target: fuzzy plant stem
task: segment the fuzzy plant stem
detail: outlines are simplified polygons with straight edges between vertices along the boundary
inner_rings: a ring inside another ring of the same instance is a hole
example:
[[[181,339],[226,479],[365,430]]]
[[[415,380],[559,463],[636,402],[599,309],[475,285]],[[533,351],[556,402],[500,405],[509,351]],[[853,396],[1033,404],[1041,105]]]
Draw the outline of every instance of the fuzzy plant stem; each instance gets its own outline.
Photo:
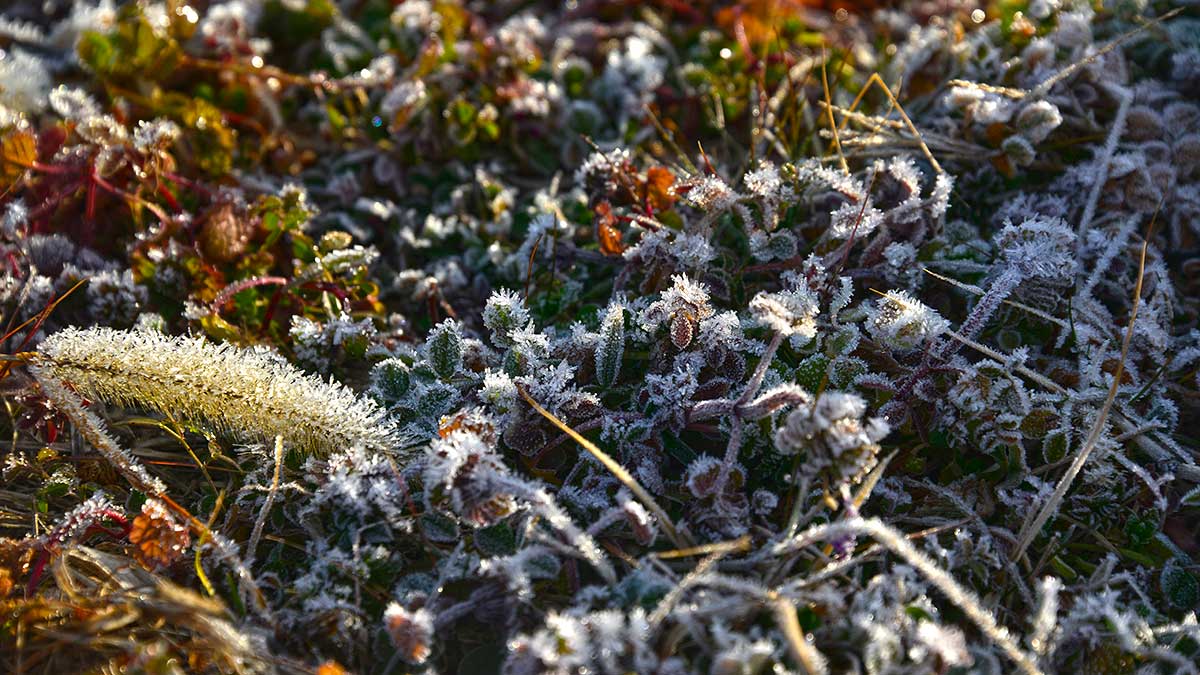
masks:
[[[1057,615],[1059,607],[1059,592],[1062,587],[1061,581],[1054,577],[1047,577],[1042,580],[1039,590],[1040,599],[1039,608],[1034,621],[1032,634],[1029,639],[1030,645],[1037,654],[1044,655],[1048,650],[1057,619]]]
[[[660,600],[658,604],[648,618],[648,624],[655,629],[667,618],[676,607],[688,589],[698,584],[715,564],[724,556],[724,552],[718,552],[704,558]]]
[[[513,478],[505,480],[506,487],[515,495],[529,503],[535,513],[544,518],[551,528],[561,533],[566,539],[572,549],[579,552],[581,556],[591,564],[608,584],[614,585],[618,582],[615,572],[601,548],[590,534],[579,528],[570,517],[557,503],[552,495],[543,489],[535,487],[524,481]]]
[[[255,522],[247,547],[248,562],[252,563],[268,517],[278,492],[284,456],[284,449],[283,436],[276,436],[274,447],[274,470],[271,485],[262,508]]]
[[[749,402],[759,390],[783,338],[783,333],[777,331],[773,335],[745,389],[733,405],[734,416],[731,420],[731,428],[729,440],[714,490],[719,499],[723,493],[730,473],[737,459],[742,443],[743,425],[741,408]]]
[[[983,329],[994,313],[1017,287],[1022,279],[1022,275],[1016,267],[1010,265],[995,279],[972,309],[961,325],[958,333],[969,339],[974,339]],[[938,359],[947,355],[946,347],[936,350]],[[941,343],[947,346],[951,343]]]
[[[388,449],[394,445],[394,437],[384,411],[372,401],[360,397],[342,385],[307,375],[283,361],[260,352],[224,345],[216,345],[198,338],[170,337],[157,333],[99,328],[79,329],[67,328],[43,340],[35,360],[39,367],[91,398],[182,416],[214,429],[268,442],[281,434],[290,449],[318,453],[357,444]]]
[[[995,279],[972,309],[960,327],[960,331],[954,335],[960,342],[972,340],[982,331],[991,317],[999,307],[1018,286],[1023,277],[1020,271],[1014,266],[1009,266]],[[920,367],[905,379],[890,401],[881,408],[881,414],[890,422],[895,422],[902,418],[908,398],[918,383],[929,374],[931,365],[950,357],[959,348],[949,341],[940,341],[927,354]]]
[[[71,420],[81,435],[136,489],[148,495],[157,496],[166,493],[166,486],[157,478],[151,475],[133,455],[120,446],[116,440],[108,433],[103,423],[96,414],[84,407],[81,398],[56,377],[51,370],[38,363],[31,363],[29,370],[51,403]]]
[[[818,542],[846,536],[869,536],[917,570],[946,597],[963,611],[966,616],[1016,664],[1018,671],[1026,675],[1044,675],[1033,657],[1026,653],[1010,635],[1007,629],[999,625],[991,613],[982,607],[975,596],[956,582],[951,576],[913,546],[902,534],[875,518],[868,519],[855,518],[844,521],[814,526],[790,539],[781,542],[774,547],[775,554],[784,554]]]
[[[1124,131],[1126,119],[1133,100],[1132,91],[1118,85],[1108,87],[1119,99],[1118,109],[1105,144],[1097,160],[1096,169],[1092,177],[1092,187],[1084,211],[1077,228],[1077,247],[1083,247],[1085,240],[1085,235],[1095,214],[1102,188],[1108,177],[1109,165],[1115,152],[1120,138]]]
[[[82,436],[136,489],[165,503],[182,516],[190,520],[194,529],[204,535],[217,556],[226,562],[234,571],[239,581],[239,589],[243,596],[254,600],[250,605],[264,617],[267,612],[264,599],[247,567],[238,556],[236,546],[219,534],[210,530],[167,496],[165,484],[148,473],[146,469],[108,433],[103,422],[83,405],[81,398],[60,381],[51,370],[38,363],[30,363],[29,370],[47,397],[57,409],[68,417]]]
[[[776,332],[766,348],[754,372],[745,389],[735,403],[735,408],[743,405],[752,399],[759,389],[782,341],[784,335],[780,332]]]

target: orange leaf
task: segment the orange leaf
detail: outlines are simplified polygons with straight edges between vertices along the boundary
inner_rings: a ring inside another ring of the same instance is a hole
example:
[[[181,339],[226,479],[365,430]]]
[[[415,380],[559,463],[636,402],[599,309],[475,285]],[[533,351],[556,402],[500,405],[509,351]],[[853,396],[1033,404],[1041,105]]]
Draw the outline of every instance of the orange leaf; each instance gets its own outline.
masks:
[[[185,549],[190,543],[190,534],[187,524],[178,522],[159,500],[149,499],[143,504],[142,511],[133,521],[128,535],[130,542],[135,545],[131,555],[146,568],[166,567],[181,557]]]
[[[994,146],[998,147],[1006,137],[1010,135],[1008,127],[1001,123],[997,122],[988,125],[985,130],[985,135],[989,143]]]
[[[756,47],[764,43],[777,38],[779,27],[790,17],[799,16],[804,7],[824,4],[816,0],[744,0],[731,6],[718,10],[715,17],[717,25],[740,40],[742,34],[749,45]]]
[[[37,157],[36,144],[36,138],[32,132],[27,130],[18,129],[9,132],[0,141],[0,187],[6,188],[14,182],[35,162]]]
[[[617,219],[613,213],[611,205],[606,201],[602,201],[594,207],[596,233],[601,252],[607,255],[621,255],[626,248],[622,240],[622,233],[617,227]]]
[[[455,431],[462,429],[472,432],[489,442],[495,442],[496,431],[491,422],[486,418],[468,411],[461,411],[451,416],[445,416],[441,418],[438,433],[441,438],[447,438]]]
[[[338,662],[330,660],[323,663],[316,669],[316,675],[346,675],[347,672]]]
[[[1001,174],[1008,178],[1013,178],[1016,174],[1016,170],[1012,163],[1006,155],[1002,154],[991,156],[990,162]]]
[[[648,169],[645,185],[645,200],[656,212],[670,209],[676,198],[670,189],[675,184],[675,177],[670,170],[664,167],[656,166]]]

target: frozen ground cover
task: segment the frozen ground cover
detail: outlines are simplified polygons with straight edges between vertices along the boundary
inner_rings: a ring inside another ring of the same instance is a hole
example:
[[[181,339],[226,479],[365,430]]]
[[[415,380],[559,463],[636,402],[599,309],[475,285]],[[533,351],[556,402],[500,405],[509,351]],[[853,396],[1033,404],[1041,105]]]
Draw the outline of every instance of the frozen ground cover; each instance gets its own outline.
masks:
[[[52,1],[14,4],[0,15],[0,429],[0,671],[22,673],[870,674],[1197,673],[1200,663],[1200,10],[1194,0],[625,1],[401,0]]]

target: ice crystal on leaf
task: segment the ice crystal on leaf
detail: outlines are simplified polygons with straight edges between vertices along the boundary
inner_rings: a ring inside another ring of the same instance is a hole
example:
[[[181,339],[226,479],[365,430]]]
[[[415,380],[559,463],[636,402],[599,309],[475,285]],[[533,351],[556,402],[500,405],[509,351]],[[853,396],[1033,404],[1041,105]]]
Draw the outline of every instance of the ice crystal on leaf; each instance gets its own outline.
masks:
[[[757,322],[787,337],[795,337],[804,342],[816,336],[816,320],[819,310],[817,298],[805,287],[797,286],[791,289],[773,293],[761,292],[750,301],[749,310]]]
[[[866,327],[873,338],[892,348],[901,349],[913,349],[925,344],[943,334],[949,327],[949,323],[930,308],[903,291],[890,291],[877,301],[869,312]]]

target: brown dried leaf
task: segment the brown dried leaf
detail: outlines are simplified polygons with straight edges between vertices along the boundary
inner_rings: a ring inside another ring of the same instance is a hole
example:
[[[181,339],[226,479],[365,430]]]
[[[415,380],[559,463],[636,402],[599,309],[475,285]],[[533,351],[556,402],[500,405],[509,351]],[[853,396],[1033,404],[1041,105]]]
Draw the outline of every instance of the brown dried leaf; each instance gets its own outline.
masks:
[[[149,569],[168,566],[180,558],[190,542],[190,533],[186,524],[179,523],[159,500],[149,499],[143,504],[142,511],[132,522],[129,537],[130,542],[134,545],[132,555],[140,564]]]
[[[675,182],[675,176],[669,169],[659,166],[648,168],[646,181],[644,187],[644,201],[655,211],[662,211],[670,209],[673,205],[676,198],[671,189]]]

